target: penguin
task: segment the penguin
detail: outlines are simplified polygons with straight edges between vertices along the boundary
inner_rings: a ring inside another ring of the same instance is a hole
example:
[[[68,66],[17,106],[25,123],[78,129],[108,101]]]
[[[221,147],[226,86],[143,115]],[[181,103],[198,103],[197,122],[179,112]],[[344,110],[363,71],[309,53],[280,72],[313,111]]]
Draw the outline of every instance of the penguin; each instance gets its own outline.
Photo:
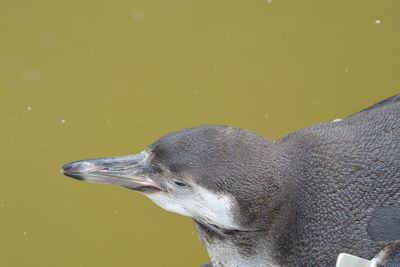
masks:
[[[221,267],[248,266],[334,266],[339,253],[347,253],[366,259],[373,259],[382,266],[400,266],[400,95],[396,95],[343,119],[319,124],[293,132],[277,141],[272,141],[252,131],[221,125],[208,125],[185,129],[165,135],[138,154],[127,156],[76,161],[63,166],[62,173],[67,176],[84,181],[117,185],[142,193],[166,210],[191,217],[202,241],[206,247],[212,263],[203,266]]]

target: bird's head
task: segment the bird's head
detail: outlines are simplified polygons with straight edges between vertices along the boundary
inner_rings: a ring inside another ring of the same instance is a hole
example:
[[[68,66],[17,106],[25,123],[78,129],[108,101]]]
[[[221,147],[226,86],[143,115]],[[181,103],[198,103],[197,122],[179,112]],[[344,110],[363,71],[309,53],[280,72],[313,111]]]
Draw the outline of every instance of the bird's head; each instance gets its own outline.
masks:
[[[224,126],[202,126],[182,130],[166,135],[151,145],[144,151],[136,155],[108,158],[83,160],[66,164],[62,169],[63,174],[76,179],[92,182],[111,184],[131,189],[144,194],[164,209],[191,217],[197,222],[214,226],[224,229],[244,231],[255,230],[261,225],[258,221],[261,217],[270,216],[279,206],[274,200],[278,198],[280,185],[279,179],[275,179],[279,174],[279,169],[276,163],[279,157],[279,152],[272,142],[255,133],[241,129]]]

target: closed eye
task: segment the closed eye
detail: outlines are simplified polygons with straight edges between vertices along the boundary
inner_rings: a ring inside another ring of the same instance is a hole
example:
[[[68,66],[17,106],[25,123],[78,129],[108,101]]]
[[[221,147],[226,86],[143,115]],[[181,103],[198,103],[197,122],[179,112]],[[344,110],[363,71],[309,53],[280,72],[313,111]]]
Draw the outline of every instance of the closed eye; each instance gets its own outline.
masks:
[[[189,185],[184,182],[176,180],[172,181],[175,182],[173,183],[179,187],[186,187]]]

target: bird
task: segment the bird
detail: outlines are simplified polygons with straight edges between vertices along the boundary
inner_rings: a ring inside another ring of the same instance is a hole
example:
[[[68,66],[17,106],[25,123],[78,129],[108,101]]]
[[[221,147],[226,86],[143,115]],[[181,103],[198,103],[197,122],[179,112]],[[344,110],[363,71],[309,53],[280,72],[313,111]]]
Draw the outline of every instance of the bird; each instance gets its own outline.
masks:
[[[118,157],[82,160],[66,164],[62,168],[62,174],[82,181],[117,185],[143,194],[166,210],[191,217],[197,231],[209,254],[211,262],[202,266],[215,267],[255,266],[259,267],[296,266],[334,266],[339,253],[346,253],[366,259],[373,259],[382,266],[400,266],[400,94],[386,99],[343,119],[320,123],[291,133],[276,141],[272,141],[255,132],[225,125],[207,125],[184,129],[163,136],[138,154]]]

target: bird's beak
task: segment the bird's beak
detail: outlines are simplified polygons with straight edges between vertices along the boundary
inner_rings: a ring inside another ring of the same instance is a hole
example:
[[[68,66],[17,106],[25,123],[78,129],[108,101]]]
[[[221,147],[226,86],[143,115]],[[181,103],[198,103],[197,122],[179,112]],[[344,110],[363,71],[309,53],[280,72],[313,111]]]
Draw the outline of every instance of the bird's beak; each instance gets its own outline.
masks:
[[[64,165],[60,171],[65,175],[80,180],[97,183],[113,184],[119,186],[124,187],[138,191],[156,191],[163,190],[159,183],[150,178],[149,175],[152,171],[147,162],[148,154],[145,152],[134,155],[97,159],[92,159],[77,161]]]

